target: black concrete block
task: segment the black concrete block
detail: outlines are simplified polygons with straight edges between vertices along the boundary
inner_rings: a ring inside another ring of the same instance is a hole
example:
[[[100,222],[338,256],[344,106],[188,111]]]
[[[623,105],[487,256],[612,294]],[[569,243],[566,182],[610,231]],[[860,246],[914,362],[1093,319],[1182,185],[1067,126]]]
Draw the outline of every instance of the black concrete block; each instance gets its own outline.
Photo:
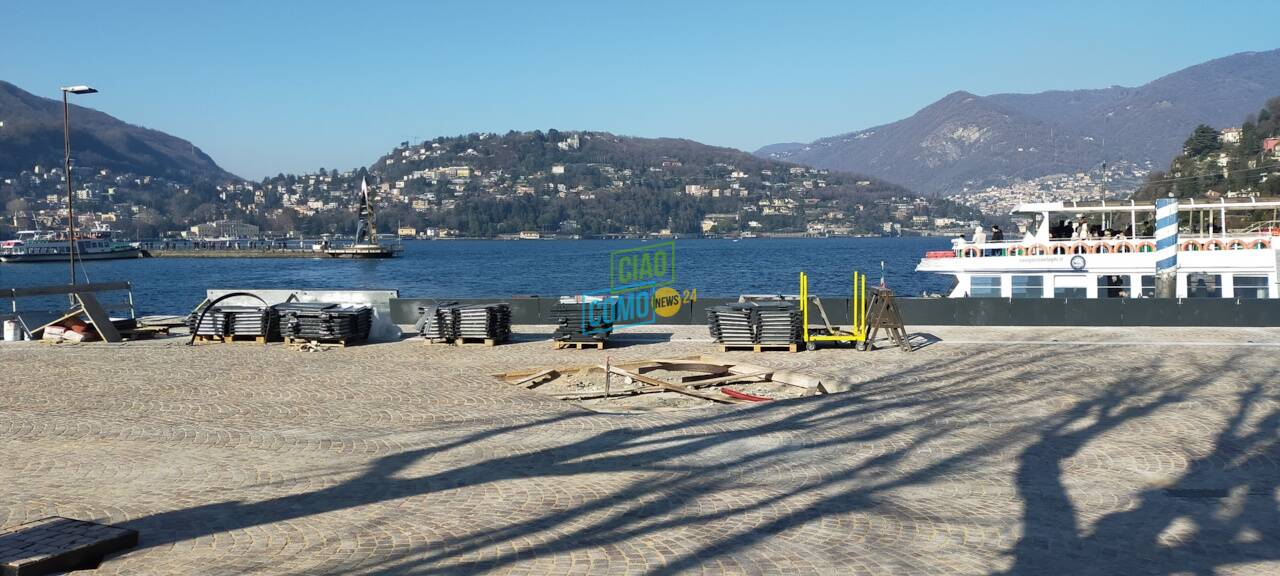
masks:
[[[106,555],[129,549],[138,544],[138,532],[131,529],[60,517],[48,517],[0,531],[0,573],[4,576],[39,576],[56,573],[96,568]]]

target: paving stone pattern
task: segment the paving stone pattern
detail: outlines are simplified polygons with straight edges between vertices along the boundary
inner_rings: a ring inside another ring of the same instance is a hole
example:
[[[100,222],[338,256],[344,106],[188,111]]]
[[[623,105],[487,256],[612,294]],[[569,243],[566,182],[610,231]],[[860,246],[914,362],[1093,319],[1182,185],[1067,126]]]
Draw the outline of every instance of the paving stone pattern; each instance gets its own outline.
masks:
[[[176,340],[104,345],[0,344],[0,529],[55,515],[137,529],[139,546],[109,559],[93,574],[666,574],[1278,574],[1280,564],[1280,331],[1261,329],[914,329],[932,343],[916,351],[733,352],[716,356],[817,374],[846,393],[769,403],[639,415],[594,413],[497,381],[489,375],[521,368],[715,353],[703,327],[652,327],[612,341],[610,350],[551,350],[546,327],[517,327],[517,343],[494,347],[424,346],[415,340],[302,354],[278,345],[183,346]]]

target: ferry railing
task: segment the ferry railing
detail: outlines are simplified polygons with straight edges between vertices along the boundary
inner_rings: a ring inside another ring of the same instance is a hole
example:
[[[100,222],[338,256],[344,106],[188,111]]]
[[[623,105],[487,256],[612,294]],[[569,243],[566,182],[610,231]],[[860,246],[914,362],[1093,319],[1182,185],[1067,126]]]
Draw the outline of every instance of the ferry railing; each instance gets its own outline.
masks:
[[[1047,242],[1023,239],[994,242],[957,242],[951,250],[927,252],[926,258],[944,258],[948,257],[969,258],[983,257],[1128,253],[1150,253],[1156,250],[1154,238],[1146,237],[1127,238],[1052,239]],[[1179,251],[1207,251],[1269,249],[1274,241],[1280,242],[1280,238],[1275,238],[1268,234],[1239,235],[1235,234],[1207,236],[1182,234],[1179,243]]]

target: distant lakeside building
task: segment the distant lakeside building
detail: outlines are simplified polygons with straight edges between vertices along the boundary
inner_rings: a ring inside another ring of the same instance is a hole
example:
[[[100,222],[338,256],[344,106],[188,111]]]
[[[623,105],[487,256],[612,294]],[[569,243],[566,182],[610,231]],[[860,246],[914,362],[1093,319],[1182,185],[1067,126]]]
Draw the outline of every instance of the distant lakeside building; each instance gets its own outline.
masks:
[[[258,226],[244,223],[237,220],[219,220],[192,226],[185,236],[192,239],[211,238],[254,238],[261,234]]]

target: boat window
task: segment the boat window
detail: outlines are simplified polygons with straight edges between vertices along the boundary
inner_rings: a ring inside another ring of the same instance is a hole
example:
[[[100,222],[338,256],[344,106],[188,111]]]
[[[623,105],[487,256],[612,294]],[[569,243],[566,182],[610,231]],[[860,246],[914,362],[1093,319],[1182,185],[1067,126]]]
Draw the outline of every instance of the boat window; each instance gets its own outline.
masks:
[[[1082,299],[1087,298],[1087,288],[1079,287],[1055,287],[1054,292],[1054,298],[1063,298]]]
[[[1098,276],[1097,285],[1097,293],[1099,298],[1127,298],[1132,296],[1131,278],[1128,274],[1116,275],[1111,275],[1103,274]]]
[[[1251,299],[1264,299],[1269,298],[1268,279],[1266,276],[1250,276],[1236,275],[1233,277],[1234,287],[1234,294],[1236,298]]]
[[[1221,283],[1221,275],[1216,274],[1196,273],[1191,273],[1187,275],[1187,296],[1190,298],[1218,298],[1222,296]]]
[[[1091,275],[1075,274],[1070,275],[1055,275],[1053,278],[1054,298],[1088,298],[1088,288],[1094,281]]]
[[[970,297],[1001,297],[1001,292],[1002,280],[1000,276],[975,276],[970,279]]]
[[[1014,275],[1011,279],[1012,290],[1011,294],[1013,298],[1039,298],[1043,297],[1044,278],[1040,275]]]
[[[1141,297],[1146,298],[1155,298],[1155,275],[1141,275]]]

